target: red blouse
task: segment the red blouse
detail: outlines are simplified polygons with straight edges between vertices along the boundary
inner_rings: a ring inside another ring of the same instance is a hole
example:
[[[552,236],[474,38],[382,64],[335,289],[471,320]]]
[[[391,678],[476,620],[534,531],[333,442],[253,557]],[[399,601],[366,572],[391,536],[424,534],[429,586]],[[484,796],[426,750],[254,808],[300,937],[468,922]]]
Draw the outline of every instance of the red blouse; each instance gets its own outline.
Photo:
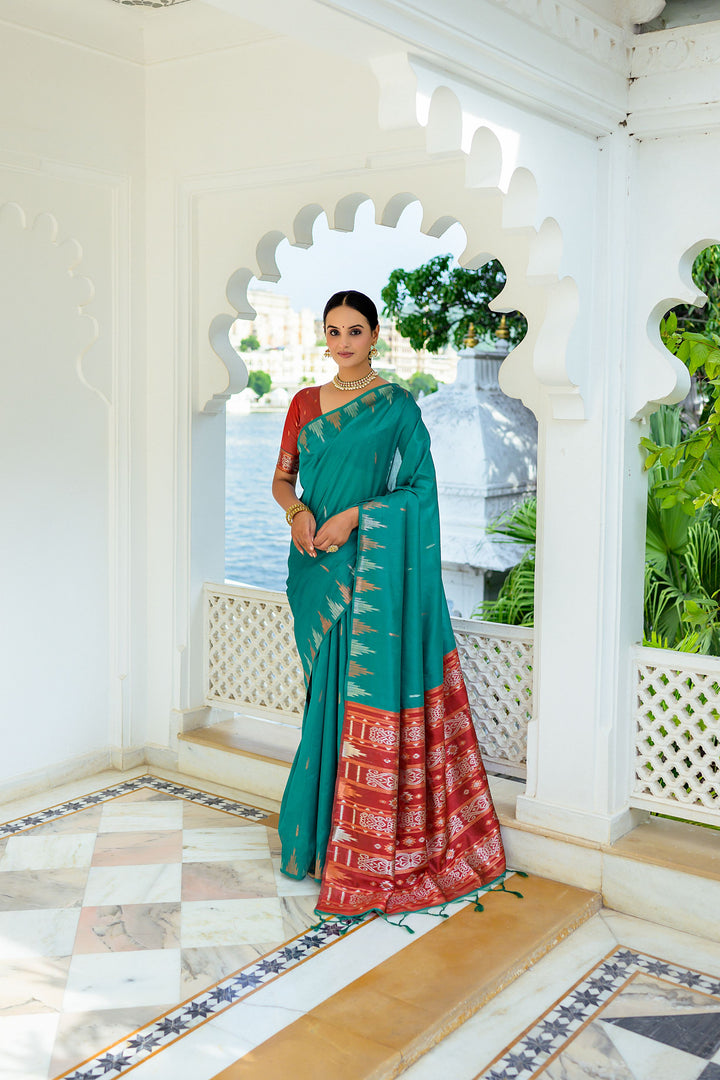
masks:
[[[278,469],[292,476],[298,473],[299,461],[298,447],[297,443],[300,430],[310,421],[321,415],[320,396],[320,386],[311,386],[298,391],[293,398],[289,407],[284,427],[277,465]]]

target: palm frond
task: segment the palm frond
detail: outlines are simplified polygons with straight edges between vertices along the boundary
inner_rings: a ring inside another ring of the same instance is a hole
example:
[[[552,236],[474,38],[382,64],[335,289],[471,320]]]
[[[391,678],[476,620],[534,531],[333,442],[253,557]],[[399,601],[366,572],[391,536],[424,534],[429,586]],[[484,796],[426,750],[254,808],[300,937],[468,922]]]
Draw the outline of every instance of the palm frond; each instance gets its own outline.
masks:
[[[720,532],[708,519],[692,522],[688,535],[686,559],[695,581],[709,597],[717,600],[720,593]]]
[[[537,532],[537,497],[532,497],[522,501],[503,513],[486,527],[486,533],[500,536],[510,541],[528,544],[535,544]]]
[[[517,565],[511,569],[500,589],[497,599],[483,602],[473,613],[473,617],[488,621],[511,625],[534,626],[535,556],[534,550],[525,554]]]
[[[667,638],[662,638],[654,629],[651,634],[650,638],[643,637],[643,646],[653,648],[667,649],[671,648],[676,651],[691,653],[697,653],[701,651],[700,647],[701,643],[700,636],[697,632],[689,632],[682,639],[671,646]]]

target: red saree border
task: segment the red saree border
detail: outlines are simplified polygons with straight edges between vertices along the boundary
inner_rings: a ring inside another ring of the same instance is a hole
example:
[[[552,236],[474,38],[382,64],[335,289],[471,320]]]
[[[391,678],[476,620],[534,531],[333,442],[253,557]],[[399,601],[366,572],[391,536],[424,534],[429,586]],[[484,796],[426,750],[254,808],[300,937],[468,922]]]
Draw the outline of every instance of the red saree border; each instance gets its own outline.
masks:
[[[317,911],[351,917],[373,910],[388,914],[420,910],[462,897],[500,877],[506,868],[499,826],[479,751],[456,648],[443,657],[443,684],[425,693],[423,707],[391,712],[352,702],[346,702],[331,831]]]

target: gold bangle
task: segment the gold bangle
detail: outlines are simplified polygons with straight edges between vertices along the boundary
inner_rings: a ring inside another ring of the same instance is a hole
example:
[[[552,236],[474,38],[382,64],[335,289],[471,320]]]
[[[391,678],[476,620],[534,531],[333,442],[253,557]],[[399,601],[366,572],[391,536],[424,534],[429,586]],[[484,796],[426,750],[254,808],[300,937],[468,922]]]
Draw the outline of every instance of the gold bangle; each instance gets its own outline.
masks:
[[[286,520],[290,527],[295,516],[302,511],[306,511],[310,512],[308,507],[304,503],[298,502],[291,505],[286,512]]]

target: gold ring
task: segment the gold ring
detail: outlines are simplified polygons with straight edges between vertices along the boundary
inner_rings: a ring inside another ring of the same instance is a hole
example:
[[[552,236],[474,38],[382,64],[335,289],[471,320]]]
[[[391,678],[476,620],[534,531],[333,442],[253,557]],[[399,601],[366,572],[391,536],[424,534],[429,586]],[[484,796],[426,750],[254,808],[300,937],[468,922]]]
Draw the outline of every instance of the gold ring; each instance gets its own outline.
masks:
[[[333,544],[328,547],[328,552],[336,552],[339,550],[338,545]]]

